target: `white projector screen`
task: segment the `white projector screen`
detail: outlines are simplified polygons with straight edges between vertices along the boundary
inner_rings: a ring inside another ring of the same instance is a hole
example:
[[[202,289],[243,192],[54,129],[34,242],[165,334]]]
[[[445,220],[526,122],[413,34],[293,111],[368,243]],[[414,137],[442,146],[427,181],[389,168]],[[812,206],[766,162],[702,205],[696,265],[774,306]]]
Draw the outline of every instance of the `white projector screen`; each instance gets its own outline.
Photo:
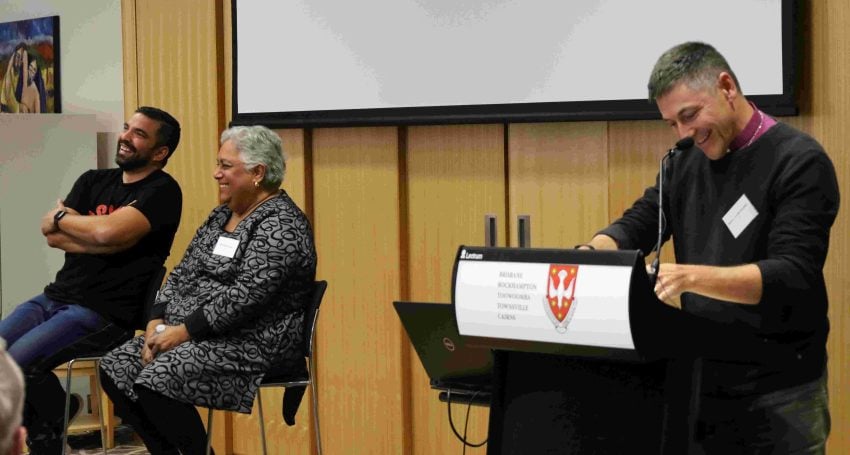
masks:
[[[402,124],[658,118],[655,106],[647,101],[646,81],[657,56],[677,43],[696,40],[712,44],[726,57],[741,83],[743,92],[766,111],[775,115],[795,115],[797,0],[366,0],[355,2],[340,0],[233,0],[234,124],[260,123],[276,127],[385,124]]]

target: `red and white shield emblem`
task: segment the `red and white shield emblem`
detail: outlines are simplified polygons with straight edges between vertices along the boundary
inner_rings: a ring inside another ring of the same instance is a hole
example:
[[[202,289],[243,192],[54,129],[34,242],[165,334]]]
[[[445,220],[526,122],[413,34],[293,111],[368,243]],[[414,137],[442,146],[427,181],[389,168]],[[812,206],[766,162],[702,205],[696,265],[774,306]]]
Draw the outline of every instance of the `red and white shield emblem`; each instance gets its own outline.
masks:
[[[566,331],[566,325],[570,322],[575,305],[575,291],[577,279],[578,265],[551,264],[549,270],[546,300],[545,304],[547,309],[546,313],[554,324],[557,331],[562,332]]]

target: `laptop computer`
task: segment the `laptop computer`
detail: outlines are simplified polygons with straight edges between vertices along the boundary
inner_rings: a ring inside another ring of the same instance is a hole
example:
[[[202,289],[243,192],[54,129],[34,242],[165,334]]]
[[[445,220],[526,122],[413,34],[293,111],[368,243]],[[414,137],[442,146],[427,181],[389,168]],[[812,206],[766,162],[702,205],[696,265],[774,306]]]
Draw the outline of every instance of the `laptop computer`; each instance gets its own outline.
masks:
[[[474,347],[468,346],[458,332],[453,306],[448,304],[397,301],[393,304],[413,346],[416,351],[425,370],[431,380],[432,388],[443,390],[478,392],[490,392],[492,379],[492,354],[489,348]]]

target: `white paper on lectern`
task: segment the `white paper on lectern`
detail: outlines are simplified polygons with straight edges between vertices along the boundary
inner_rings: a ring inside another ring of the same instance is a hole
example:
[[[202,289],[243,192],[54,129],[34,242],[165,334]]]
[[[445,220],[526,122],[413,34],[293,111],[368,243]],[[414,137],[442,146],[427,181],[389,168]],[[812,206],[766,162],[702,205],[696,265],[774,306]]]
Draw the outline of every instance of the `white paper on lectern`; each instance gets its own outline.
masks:
[[[547,315],[548,308],[549,276],[552,264],[517,262],[503,262],[461,259],[458,263],[455,285],[455,301],[458,326],[460,335],[627,349],[634,349],[629,319],[628,299],[632,267],[627,266],[577,265],[572,313],[568,323],[559,331],[552,316]]]

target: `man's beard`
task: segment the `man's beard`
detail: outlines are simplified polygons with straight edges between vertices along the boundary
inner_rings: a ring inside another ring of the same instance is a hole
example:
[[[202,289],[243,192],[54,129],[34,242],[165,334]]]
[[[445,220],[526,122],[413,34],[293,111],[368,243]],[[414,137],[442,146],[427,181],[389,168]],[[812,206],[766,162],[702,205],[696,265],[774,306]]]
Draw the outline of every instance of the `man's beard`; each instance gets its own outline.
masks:
[[[119,142],[117,152],[116,150],[115,163],[124,171],[132,171],[146,166],[151,161],[144,157],[140,156],[136,149],[130,144],[126,142]],[[120,145],[125,144],[132,153],[128,158],[121,158]]]

